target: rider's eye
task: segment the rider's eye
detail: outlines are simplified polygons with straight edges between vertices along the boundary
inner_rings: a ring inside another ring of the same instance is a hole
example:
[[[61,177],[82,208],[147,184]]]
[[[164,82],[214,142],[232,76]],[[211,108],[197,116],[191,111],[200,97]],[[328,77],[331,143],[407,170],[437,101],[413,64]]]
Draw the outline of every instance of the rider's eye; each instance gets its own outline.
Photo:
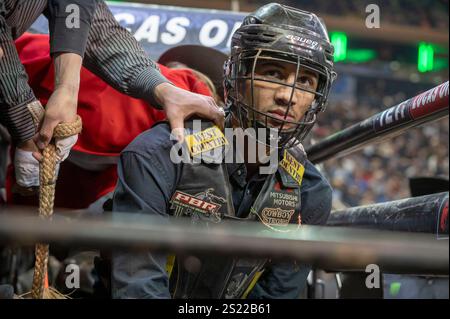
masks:
[[[283,77],[283,75],[281,71],[276,69],[268,69],[263,72],[263,74],[264,76],[278,79],[282,79]]]
[[[298,84],[303,87],[307,87],[312,88],[314,85],[315,80],[314,79],[312,76],[308,75],[303,75],[299,77],[297,81]]]

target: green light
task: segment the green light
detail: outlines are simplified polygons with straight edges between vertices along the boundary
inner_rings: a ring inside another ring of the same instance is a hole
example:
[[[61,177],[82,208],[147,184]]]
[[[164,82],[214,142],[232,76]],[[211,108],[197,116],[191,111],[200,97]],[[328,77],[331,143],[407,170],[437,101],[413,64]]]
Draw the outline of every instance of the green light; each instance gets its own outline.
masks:
[[[377,57],[377,54],[375,50],[367,49],[354,49],[352,50],[348,50],[347,53],[347,60],[348,62],[359,63],[369,62]]]
[[[393,296],[397,296],[399,293],[400,292],[401,284],[400,282],[392,282],[390,286],[390,295]]]
[[[433,69],[434,61],[434,49],[432,45],[424,42],[419,43],[418,54],[418,63],[417,67],[419,72],[427,72],[432,70]]]
[[[445,69],[447,69],[449,66],[448,59],[446,58],[435,58],[433,64],[433,71],[439,71]]]
[[[335,32],[331,33],[331,41],[333,45],[335,50],[334,55],[334,61],[336,62],[345,60],[347,56],[347,44],[348,38],[346,34],[342,32]]]

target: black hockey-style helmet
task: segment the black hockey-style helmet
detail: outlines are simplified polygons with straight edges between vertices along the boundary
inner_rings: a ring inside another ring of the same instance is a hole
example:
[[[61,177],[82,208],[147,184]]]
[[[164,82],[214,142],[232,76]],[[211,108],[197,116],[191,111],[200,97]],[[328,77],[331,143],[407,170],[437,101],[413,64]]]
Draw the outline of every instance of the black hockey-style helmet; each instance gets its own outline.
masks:
[[[329,39],[325,25],[315,14],[275,3],[271,3],[260,8],[245,18],[242,25],[232,36],[230,59],[225,63],[225,75],[224,82],[226,103],[230,108],[231,113],[240,121],[240,125],[244,128],[254,128],[256,133],[261,128],[265,128],[272,132],[277,131],[279,148],[290,147],[303,140],[313,126],[316,120],[317,113],[324,110],[330,88],[336,76],[333,63],[333,57],[334,49]],[[267,113],[260,112],[254,104],[253,92],[254,88],[253,84],[254,80],[271,82],[306,91],[294,83],[279,82],[260,78],[255,74],[255,68],[258,62],[265,59],[291,63],[296,66],[296,79],[300,69],[307,69],[320,75],[317,90],[313,92],[315,99],[299,123],[286,120],[292,103],[293,90],[285,112],[284,120],[277,119]],[[246,81],[250,81],[251,104],[244,102],[241,91]],[[278,128],[272,128],[267,125],[268,120],[279,122]],[[282,129],[288,122],[292,128],[288,130]],[[273,136],[269,133],[265,136]]]

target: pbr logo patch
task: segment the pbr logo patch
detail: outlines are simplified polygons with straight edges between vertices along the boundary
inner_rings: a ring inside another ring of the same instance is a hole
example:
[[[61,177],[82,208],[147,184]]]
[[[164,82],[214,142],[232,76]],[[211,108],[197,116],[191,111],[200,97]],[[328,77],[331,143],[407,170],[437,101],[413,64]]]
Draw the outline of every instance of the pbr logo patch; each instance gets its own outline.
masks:
[[[303,165],[299,162],[290,154],[285,149],[283,159],[281,160],[279,165],[299,184],[297,185],[301,185],[305,169]]]
[[[194,218],[207,219],[214,222],[219,222],[221,219],[219,210],[222,205],[220,203],[224,203],[227,201],[223,198],[213,194],[214,189],[210,188],[205,191],[192,195],[180,191],[176,191],[171,198],[171,210],[173,208],[175,217],[178,217],[184,215],[190,216]]]
[[[213,126],[202,131],[186,136],[185,139],[187,145],[190,153],[192,157],[200,154],[229,144],[221,130],[217,126]]]
[[[273,226],[286,226],[289,224],[290,220],[293,215],[295,211],[294,209],[292,210],[284,210],[280,208],[264,208],[262,211],[261,216],[262,222],[265,224]]]

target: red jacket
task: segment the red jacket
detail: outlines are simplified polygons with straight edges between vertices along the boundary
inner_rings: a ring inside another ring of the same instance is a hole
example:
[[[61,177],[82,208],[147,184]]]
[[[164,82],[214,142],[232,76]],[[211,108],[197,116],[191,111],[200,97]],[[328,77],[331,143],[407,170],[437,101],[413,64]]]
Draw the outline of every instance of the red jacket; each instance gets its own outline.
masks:
[[[103,158],[117,157],[124,148],[139,134],[148,129],[156,122],[165,119],[164,112],[156,110],[144,101],[132,98],[117,91],[86,69],[82,67],[78,107],[78,113],[83,121],[83,129],[73,150],[81,154],[90,154],[101,160]],[[85,170],[67,161],[62,164],[56,187],[55,207],[84,208],[103,195],[113,190],[117,179],[116,165],[111,165],[106,169],[99,171]],[[29,76],[29,83],[38,99],[45,105],[51,95],[54,84],[54,73],[53,66],[49,53],[49,40],[47,35],[39,35],[25,34],[16,41],[16,46],[21,60],[24,65]],[[176,86],[193,92],[211,96],[210,92],[206,85],[195,77],[194,73],[188,70],[170,69],[160,65],[162,74]],[[14,204],[37,204],[37,197],[27,198],[11,193],[11,187],[15,183],[13,166],[9,166],[6,185],[8,202]]]

